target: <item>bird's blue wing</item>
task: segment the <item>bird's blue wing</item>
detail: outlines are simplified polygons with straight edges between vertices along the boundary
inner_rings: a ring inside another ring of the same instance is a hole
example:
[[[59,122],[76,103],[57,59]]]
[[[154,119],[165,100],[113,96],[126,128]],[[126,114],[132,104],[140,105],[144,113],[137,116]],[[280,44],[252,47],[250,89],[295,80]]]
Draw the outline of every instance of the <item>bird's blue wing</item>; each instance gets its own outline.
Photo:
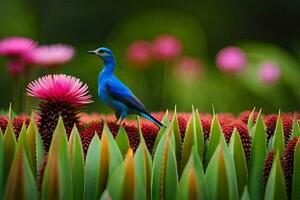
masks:
[[[105,86],[110,96],[116,100],[121,102],[128,106],[129,107],[143,113],[148,113],[147,109],[145,107],[141,101],[126,87],[123,83],[119,81],[114,81],[110,80],[106,82]]]

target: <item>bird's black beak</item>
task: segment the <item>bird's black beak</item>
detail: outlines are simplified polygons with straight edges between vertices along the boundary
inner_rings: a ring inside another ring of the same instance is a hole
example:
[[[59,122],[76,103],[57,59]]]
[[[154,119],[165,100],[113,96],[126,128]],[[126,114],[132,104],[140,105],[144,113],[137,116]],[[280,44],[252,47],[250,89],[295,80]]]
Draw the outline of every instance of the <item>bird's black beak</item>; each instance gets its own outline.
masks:
[[[88,54],[96,54],[96,50],[91,50],[93,51],[88,51]]]

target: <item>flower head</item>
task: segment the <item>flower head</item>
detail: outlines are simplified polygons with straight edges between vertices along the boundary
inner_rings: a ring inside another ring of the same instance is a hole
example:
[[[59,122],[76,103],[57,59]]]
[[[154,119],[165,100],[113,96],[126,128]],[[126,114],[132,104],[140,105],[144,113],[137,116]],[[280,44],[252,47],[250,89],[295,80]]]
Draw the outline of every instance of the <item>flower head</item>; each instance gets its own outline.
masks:
[[[7,127],[8,122],[8,118],[5,116],[0,116],[0,128],[2,131],[4,133]]]
[[[72,76],[61,74],[56,75],[47,75],[36,80],[30,83],[27,88],[27,95],[39,98],[44,100],[58,102],[66,102],[73,105],[82,105],[92,103],[91,97],[88,93],[88,85],[84,84],[78,79]]]
[[[163,35],[159,35],[154,41],[152,45],[154,54],[156,58],[162,60],[166,60],[173,59],[180,55],[180,54],[182,50],[182,45],[179,39],[172,35],[168,34],[161,34]]]
[[[25,67],[25,63],[22,60],[18,59],[16,60],[12,60],[8,62],[7,67],[9,73],[13,76],[17,76],[21,75],[24,71]]]
[[[45,66],[58,66],[67,62],[74,56],[74,49],[72,46],[60,44],[55,44],[53,45],[46,45],[40,46],[34,49],[25,55],[25,59],[28,63],[40,65]]]
[[[280,69],[278,64],[268,61],[267,61],[260,64],[259,72],[259,77],[262,82],[266,84],[273,84],[277,82],[279,80],[281,73]]]
[[[284,156],[284,160],[283,165],[286,182],[287,193],[290,199],[292,192],[293,172],[294,170],[294,156],[295,148],[298,142],[299,138],[298,137],[294,137],[287,143]]]
[[[198,79],[201,74],[202,70],[202,63],[197,59],[192,57],[186,56],[181,58],[175,63],[174,70],[174,72],[176,76],[181,78],[190,83]]]
[[[23,56],[27,53],[29,52],[36,47],[37,43],[31,39],[26,37],[9,37],[2,39],[0,42],[0,55],[13,56]]]
[[[266,135],[268,140],[270,140],[274,134],[276,127],[278,116],[277,114],[271,114],[266,117],[264,122],[266,127]],[[292,129],[293,123],[293,117],[289,115],[282,113],[281,117],[282,121],[283,131],[284,131],[285,143],[287,143],[290,137]]]
[[[245,53],[240,49],[240,48],[231,46],[222,49],[219,51],[216,57],[216,62],[219,69],[224,72],[232,73],[236,73],[242,71],[245,67],[247,62]]]
[[[134,64],[144,65],[150,63],[152,58],[152,53],[151,44],[147,41],[141,40],[131,43],[127,48],[127,57],[128,61]]]
[[[222,126],[222,131],[226,140],[227,143],[229,143],[234,129],[235,127],[238,132],[240,136],[244,150],[247,161],[249,162],[251,155],[251,138],[249,134],[247,126],[246,126],[240,122],[235,122],[231,123],[225,124]]]

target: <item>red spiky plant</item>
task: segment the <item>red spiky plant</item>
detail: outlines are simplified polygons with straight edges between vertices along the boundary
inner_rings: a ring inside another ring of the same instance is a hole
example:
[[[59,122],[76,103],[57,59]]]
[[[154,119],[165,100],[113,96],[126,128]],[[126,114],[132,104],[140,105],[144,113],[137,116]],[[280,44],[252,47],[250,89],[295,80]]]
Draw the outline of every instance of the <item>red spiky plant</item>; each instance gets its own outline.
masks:
[[[248,124],[248,121],[250,116],[252,112],[253,111],[248,110],[247,111],[241,112],[238,117],[241,122],[245,124]],[[258,116],[259,112],[253,112],[253,123],[256,123],[256,120]]]
[[[222,127],[222,131],[225,137],[227,143],[229,143],[234,129],[235,127],[238,132],[240,136],[244,150],[247,162],[249,162],[251,155],[251,139],[247,126],[240,122],[236,121],[237,122],[233,122],[226,124],[225,123]]]
[[[271,170],[273,162],[275,157],[275,153],[273,149],[270,149],[265,158],[264,164],[264,168],[263,175],[264,186],[266,186]],[[281,155],[280,158],[281,165],[283,165],[284,161],[284,159]]]
[[[294,137],[287,143],[284,156],[284,160],[283,165],[286,182],[286,185],[287,193],[289,197],[289,199],[291,198],[292,190],[293,175],[294,165],[294,156],[295,148],[299,139],[299,137]]]
[[[56,75],[48,75],[40,78],[30,83],[27,88],[27,95],[30,96],[36,97],[42,100],[39,105],[39,114],[38,125],[43,141],[45,150],[48,151],[52,137],[53,132],[56,126],[59,116],[62,116],[67,133],[69,135],[72,129],[74,124],[79,125],[79,121],[78,112],[80,107],[84,105],[92,102],[91,97],[88,93],[88,86],[75,77],[62,74]]]
[[[24,122],[26,126],[26,128],[27,128],[30,122],[30,117],[26,115],[21,115],[14,117],[14,119],[12,121],[12,123],[15,135],[16,135],[16,138],[18,138],[18,137],[23,125]]]
[[[272,148],[268,153],[265,159],[264,164],[263,179],[265,187],[267,183],[267,182],[272,166],[272,165],[274,158],[274,151]]]
[[[0,128],[2,131],[4,133],[6,129],[8,122],[8,120],[6,116],[0,116]]]
[[[271,114],[267,116],[264,121],[266,129],[266,136],[268,141],[271,139],[274,134],[276,127],[278,116],[277,114]],[[282,113],[281,115],[283,130],[284,131],[285,143],[287,143],[288,142],[291,135],[291,133],[293,125],[293,118],[291,115]]]

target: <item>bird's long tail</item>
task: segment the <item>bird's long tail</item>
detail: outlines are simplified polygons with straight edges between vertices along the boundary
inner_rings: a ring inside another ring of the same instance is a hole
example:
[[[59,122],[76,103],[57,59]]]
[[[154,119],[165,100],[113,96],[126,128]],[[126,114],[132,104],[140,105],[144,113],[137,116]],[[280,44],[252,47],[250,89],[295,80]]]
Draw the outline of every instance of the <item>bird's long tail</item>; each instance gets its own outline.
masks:
[[[161,127],[168,128],[158,120],[151,115],[152,114],[146,113],[141,113],[140,115],[153,122],[160,127]]]

